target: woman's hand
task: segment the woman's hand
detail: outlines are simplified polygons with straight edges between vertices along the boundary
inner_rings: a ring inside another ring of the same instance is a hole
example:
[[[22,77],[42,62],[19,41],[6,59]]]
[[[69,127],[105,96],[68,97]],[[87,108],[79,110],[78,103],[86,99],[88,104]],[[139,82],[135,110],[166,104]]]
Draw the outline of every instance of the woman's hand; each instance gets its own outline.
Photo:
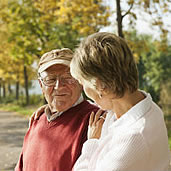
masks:
[[[89,121],[88,135],[88,139],[92,139],[94,138],[99,139],[101,135],[101,133],[102,127],[106,117],[107,112],[102,111],[104,110],[99,109],[96,114],[93,112],[91,113]]]
[[[38,119],[42,114],[43,113],[45,108],[47,105],[48,104],[44,105],[38,108],[37,111],[34,112],[31,116],[29,120],[29,128],[30,128],[34,120]]]

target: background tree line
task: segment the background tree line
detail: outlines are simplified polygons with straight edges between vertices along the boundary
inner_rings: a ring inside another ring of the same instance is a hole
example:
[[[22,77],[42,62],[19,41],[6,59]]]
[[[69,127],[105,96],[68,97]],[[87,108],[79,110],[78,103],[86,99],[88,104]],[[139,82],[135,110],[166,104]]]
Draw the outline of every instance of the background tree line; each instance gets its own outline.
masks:
[[[171,45],[168,39],[168,31],[163,22],[162,14],[170,14],[171,8],[169,0],[136,0],[138,1],[128,0],[125,1],[127,9],[124,9],[120,0],[111,0],[116,4],[116,8],[113,12],[105,2],[106,1],[98,0],[15,0],[0,0],[0,101],[2,104],[7,97],[13,95],[14,100],[19,100],[21,95],[19,92],[20,88],[24,88],[25,92],[24,104],[30,104],[29,88],[31,88],[31,80],[36,79],[36,70],[34,66],[36,65],[41,55],[47,51],[56,48],[68,47],[74,50],[80,41],[83,38],[92,33],[97,32],[101,29],[112,24],[117,26],[117,34],[127,40],[137,62],[139,71],[140,88],[145,90],[151,93],[154,100],[162,106],[169,114],[171,102]],[[141,35],[136,31],[135,24],[138,19],[137,10],[142,11],[150,16],[150,23],[152,28],[157,28],[159,32],[159,38],[155,40],[152,35]],[[112,14],[116,14],[116,19],[112,21],[108,19]],[[128,29],[124,29],[124,22],[130,23]],[[15,85],[15,92],[12,92],[11,85]],[[112,31],[116,34],[116,29]]]

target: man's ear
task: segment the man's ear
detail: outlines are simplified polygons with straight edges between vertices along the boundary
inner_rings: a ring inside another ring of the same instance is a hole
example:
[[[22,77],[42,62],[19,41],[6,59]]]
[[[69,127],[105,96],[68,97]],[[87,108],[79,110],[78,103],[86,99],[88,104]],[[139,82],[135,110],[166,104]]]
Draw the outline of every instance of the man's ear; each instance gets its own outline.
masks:
[[[41,87],[42,93],[44,96],[44,89],[42,83],[40,79],[38,79],[40,87]]]
[[[40,79],[38,79],[40,87],[43,88],[43,87],[42,83]]]

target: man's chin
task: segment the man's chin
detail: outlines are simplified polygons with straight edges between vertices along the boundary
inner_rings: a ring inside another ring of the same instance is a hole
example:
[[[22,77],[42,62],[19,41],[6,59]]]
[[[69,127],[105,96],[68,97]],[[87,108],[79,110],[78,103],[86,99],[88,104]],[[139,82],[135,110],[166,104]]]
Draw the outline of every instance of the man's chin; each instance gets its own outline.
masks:
[[[65,111],[66,110],[69,108],[65,101],[57,101],[59,102],[52,103],[51,107],[51,111],[52,113]]]

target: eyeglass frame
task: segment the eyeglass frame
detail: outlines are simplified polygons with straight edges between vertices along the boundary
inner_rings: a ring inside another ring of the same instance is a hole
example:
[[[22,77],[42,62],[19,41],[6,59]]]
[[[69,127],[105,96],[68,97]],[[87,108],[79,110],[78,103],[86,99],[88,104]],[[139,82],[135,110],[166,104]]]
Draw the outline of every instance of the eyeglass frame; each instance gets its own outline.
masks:
[[[78,81],[71,76],[70,77],[71,79],[69,80],[73,80],[72,83],[70,83],[67,81],[65,82],[63,81],[62,80],[68,80],[63,78],[64,79],[60,79],[63,77],[61,76],[65,74],[63,74],[53,77],[56,79],[53,84],[52,82],[51,85],[49,85],[46,83],[45,83],[44,79],[48,77],[49,75],[53,75],[55,74],[50,74],[46,76],[43,78],[41,77],[41,73],[38,73],[38,78],[44,85],[48,87],[52,87],[56,85],[57,81],[57,80],[61,82],[62,81],[62,83],[63,85],[67,85],[65,84],[70,85],[71,85],[77,82]],[[67,74],[69,74],[68,72]]]

